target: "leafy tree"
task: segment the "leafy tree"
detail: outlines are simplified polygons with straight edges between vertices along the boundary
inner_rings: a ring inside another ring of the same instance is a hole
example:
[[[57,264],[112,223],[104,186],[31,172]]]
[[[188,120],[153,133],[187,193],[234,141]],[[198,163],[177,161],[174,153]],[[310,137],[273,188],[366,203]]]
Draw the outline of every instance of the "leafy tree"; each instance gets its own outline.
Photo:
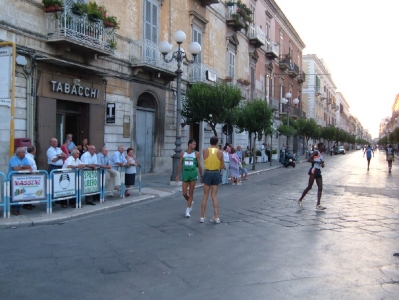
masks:
[[[297,133],[300,135],[304,136],[304,137],[306,141],[306,149],[308,149],[308,145],[309,139],[313,136],[314,136],[318,129],[317,123],[316,123],[314,119],[309,119],[301,118],[296,121],[296,123]],[[306,156],[308,152],[309,151],[306,151]]]
[[[242,131],[248,131],[250,135],[254,134],[254,145],[256,145],[256,137],[260,141],[263,135],[270,132],[271,123],[272,109],[268,107],[267,103],[264,101],[259,99],[255,99],[255,100],[247,102],[243,105],[234,109],[234,122],[237,127]],[[255,170],[255,156],[252,161],[253,161],[252,170]],[[256,152],[256,146],[254,146],[253,156]]]
[[[232,119],[234,108],[238,106],[241,100],[241,91],[238,87],[229,85],[223,82],[217,82],[214,86],[203,83],[194,84],[187,92],[186,99],[183,101],[182,106],[181,114],[187,124],[194,124],[203,121],[207,123],[212,129],[215,136],[217,136],[216,127],[217,124],[230,123]]]
[[[294,118],[290,117],[284,117],[286,118],[282,118],[281,120],[283,124],[279,126],[277,130],[278,130],[279,133],[286,136],[287,138],[287,148],[289,144],[289,137],[292,136],[296,136],[297,134],[296,126],[296,122]],[[288,119],[289,121],[289,126],[288,123]]]
[[[330,141],[331,141],[335,140],[336,134],[336,128],[329,126],[327,127],[322,127],[320,130],[320,136],[326,140],[328,141],[328,147],[330,147]]]

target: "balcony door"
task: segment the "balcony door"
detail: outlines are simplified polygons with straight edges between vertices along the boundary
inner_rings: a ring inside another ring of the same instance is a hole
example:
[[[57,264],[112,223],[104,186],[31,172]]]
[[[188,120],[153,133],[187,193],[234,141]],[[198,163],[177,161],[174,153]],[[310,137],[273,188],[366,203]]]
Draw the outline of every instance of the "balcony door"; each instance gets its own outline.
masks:
[[[159,11],[158,2],[151,0],[145,0],[144,13],[144,45],[143,49],[144,53],[144,59],[148,64],[156,65],[158,60],[158,19]]]
[[[195,62],[196,66],[193,69],[193,78],[197,81],[203,81],[204,72],[202,72],[202,50],[196,57]],[[195,27],[193,27],[192,36],[192,41],[195,42],[199,43],[202,47],[202,31]]]

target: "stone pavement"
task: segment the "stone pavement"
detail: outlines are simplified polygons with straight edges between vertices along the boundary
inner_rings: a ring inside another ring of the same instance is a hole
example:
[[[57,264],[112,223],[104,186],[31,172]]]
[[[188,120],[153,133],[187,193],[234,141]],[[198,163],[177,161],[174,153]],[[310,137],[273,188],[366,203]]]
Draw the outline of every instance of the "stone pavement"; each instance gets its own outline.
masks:
[[[174,184],[170,184],[170,179],[171,173],[167,173],[159,174],[152,173],[142,175],[142,184],[141,193],[136,190],[132,190],[129,197],[119,198],[116,192],[113,198],[106,198],[105,203],[98,203],[94,206],[84,204],[84,199],[82,202],[82,209],[76,209],[70,208],[64,209],[59,205],[54,205],[52,214],[46,214],[46,208],[44,204],[36,204],[37,207],[32,210],[21,209],[21,215],[17,216],[11,215],[9,219],[0,218],[0,228],[9,228],[24,227],[48,224],[55,224],[64,222],[68,220],[94,214],[101,213],[105,211],[120,208],[140,202],[157,198],[166,197],[181,191],[181,182]],[[273,161],[271,167],[269,162],[256,164],[256,170],[251,171],[252,165],[247,166],[249,176],[283,167],[280,163]],[[198,181],[196,188],[201,186]],[[304,159],[304,155],[300,160],[301,161]],[[135,179],[137,184],[138,178]]]

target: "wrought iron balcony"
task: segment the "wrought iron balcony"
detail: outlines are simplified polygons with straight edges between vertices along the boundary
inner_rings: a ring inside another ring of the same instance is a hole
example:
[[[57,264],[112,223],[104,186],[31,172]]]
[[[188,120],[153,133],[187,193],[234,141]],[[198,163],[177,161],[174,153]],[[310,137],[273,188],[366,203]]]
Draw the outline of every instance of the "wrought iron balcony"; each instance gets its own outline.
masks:
[[[290,69],[291,63],[291,58],[287,55],[283,55],[281,56],[280,57],[279,64],[279,68],[283,71],[288,70],[286,69]]]
[[[208,6],[210,5],[219,3],[219,0],[199,0],[202,6]]]
[[[115,30],[104,26],[103,22],[96,22],[90,21],[86,15],[81,16],[73,14],[69,7],[64,7],[64,11],[53,13],[46,13],[46,33],[48,38],[48,42],[58,44],[61,46],[67,45],[84,53],[99,53],[103,55],[112,55],[116,47],[115,38]]]
[[[297,82],[300,84],[306,81],[306,74],[302,71],[301,71],[297,78]]]
[[[238,6],[235,4],[231,6],[228,6],[227,8],[226,23],[227,25],[232,27],[235,31],[240,31],[240,30],[245,28],[246,27],[246,23],[242,16],[237,12]]]
[[[269,59],[274,59],[278,57],[279,57],[279,44],[275,42],[271,41],[268,41],[266,45],[265,54]]]
[[[205,65],[201,63],[194,63],[189,65],[188,66],[187,73],[188,81],[192,83],[201,82],[216,82],[218,78],[218,72]]]
[[[249,43],[253,45],[257,48],[262,46],[265,45],[266,41],[266,36],[265,34],[259,26],[250,25],[249,28],[247,35],[249,39]]]
[[[290,77],[295,78],[299,75],[299,66],[294,63],[291,63],[289,69],[288,68],[288,73]]]
[[[145,73],[149,74],[151,78],[158,77],[162,77],[166,83],[173,81],[176,75],[177,66],[175,60],[169,63],[165,62],[161,53],[158,48],[158,44],[147,40],[135,40],[130,42],[130,60],[133,69],[133,73],[135,76],[139,73]],[[172,55],[171,53],[167,55]]]

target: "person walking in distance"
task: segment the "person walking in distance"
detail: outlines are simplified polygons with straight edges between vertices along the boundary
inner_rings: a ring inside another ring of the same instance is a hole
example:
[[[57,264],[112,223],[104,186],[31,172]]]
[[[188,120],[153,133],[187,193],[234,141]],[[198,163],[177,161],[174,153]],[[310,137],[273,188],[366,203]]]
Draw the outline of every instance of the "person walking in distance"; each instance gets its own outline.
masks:
[[[193,139],[189,139],[188,144],[187,150],[181,151],[180,155],[180,159],[177,171],[176,182],[180,181],[179,180],[179,174],[182,169],[182,193],[187,202],[185,214],[186,218],[190,218],[190,213],[192,209],[195,184],[198,178],[197,169],[198,168],[200,176],[200,182],[202,185],[202,169],[200,161],[200,154],[195,150],[196,146],[196,141]],[[187,193],[187,189],[189,189],[189,193]]]
[[[394,149],[390,143],[386,149],[386,159],[388,163],[388,167],[389,173],[391,173],[392,165],[393,160],[394,162]]]
[[[367,163],[367,170],[369,170],[370,163],[372,155],[374,158],[374,150],[372,149],[370,144],[369,144],[364,151],[363,156],[363,158],[366,153]]]
[[[203,149],[203,154],[205,170],[202,179],[204,187],[204,193],[201,206],[201,214],[200,223],[204,223],[206,206],[210,190],[214,208],[214,217],[209,221],[216,224],[220,223],[218,212],[218,202],[217,198],[218,186],[221,182],[221,178],[220,169],[225,169],[223,152],[218,148],[218,140],[217,136],[210,137],[210,148]]]
[[[225,169],[222,170],[222,184],[228,184],[229,166],[230,162],[229,161],[229,156],[230,150],[229,146],[224,146],[223,153],[224,159]]]
[[[303,191],[302,195],[298,201],[298,205],[302,208],[302,201],[308,192],[312,187],[315,179],[318,187],[317,197],[316,210],[323,210],[327,208],[320,204],[322,193],[322,181],[321,168],[324,168],[325,164],[324,163],[324,159],[323,154],[326,148],[323,142],[318,144],[318,149],[313,152],[309,157],[307,161],[313,164],[312,165],[308,173],[309,177],[308,185],[304,191]]]

